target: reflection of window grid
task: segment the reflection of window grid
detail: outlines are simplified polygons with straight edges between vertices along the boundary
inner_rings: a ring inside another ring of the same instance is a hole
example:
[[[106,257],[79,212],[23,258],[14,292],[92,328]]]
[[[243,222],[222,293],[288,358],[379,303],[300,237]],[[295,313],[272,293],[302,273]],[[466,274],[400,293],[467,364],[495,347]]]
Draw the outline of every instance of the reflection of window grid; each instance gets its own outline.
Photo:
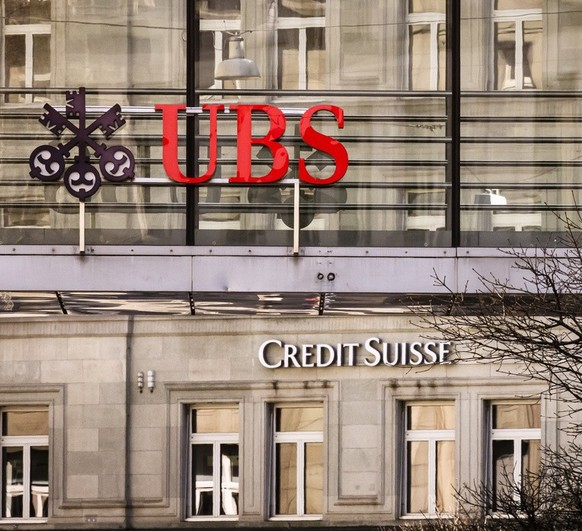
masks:
[[[4,52],[6,55],[7,43],[8,39],[15,41],[18,35],[24,38],[23,44],[24,48],[23,63],[18,65],[23,69],[23,78],[19,84],[15,85],[8,70],[9,67],[14,68],[14,65],[9,65],[9,58],[5,55],[3,59],[4,70],[3,75],[6,85],[13,87],[25,88],[40,87],[45,87],[49,85],[50,79],[50,71],[42,73],[35,72],[37,66],[34,61],[35,41],[37,46],[42,44],[37,41],[41,38],[39,37],[48,35],[50,40],[51,29],[50,24],[25,24],[21,25],[4,25]],[[33,97],[30,93],[22,96],[18,96],[18,103],[29,103],[33,101]]]
[[[312,70],[309,59],[309,46],[315,39],[308,39],[309,31],[315,28],[325,28],[325,17],[278,17],[276,27],[278,36],[277,43],[277,68],[279,83],[279,88],[283,89],[288,88],[294,88],[300,90],[311,88],[309,85],[309,76]],[[295,65],[296,75],[291,76],[296,84],[294,87],[287,87],[286,76],[285,70],[288,65],[281,59],[285,51],[291,51],[297,53],[297,64]],[[285,32],[291,35],[295,34],[296,40],[293,44],[296,48],[284,50],[281,35]],[[325,30],[321,30],[323,37],[320,35],[319,41],[325,51]],[[318,72],[313,72],[317,78]]]
[[[526,459],[531,459],[529,472],[536,473],[539,465],[539,447],[541,439],[541,424],[540,403],[533,403],[500,402],[490,404],[489,411],[490,441],[489,439],[488,479],[493,497],[493,510],[496,510],[496,500],[502,489],[510,487],[506,482],[510,481],[517,485],[523,485],[522,480],[527,477],[526,464]],[[501,407],[507,411],[513,409],[515,418],[512,426],[500,428],[495,422],[496,413]],[[513,493],[516,498],[518,497],[518,490],[514,489]]]
[[[411,209],[406,212],[406,230],[428,230],[432,231],[439,230],[444,230],[446,226],[446,217],[445,213],[446,203],[446,194],[444,190],[434,189],[430,190],[425,189],[421,190],[406,191],[406,205],[442,205],[442,210],[416,209]]]
[[[238,418],[238,408],[219,408],[213,409],[209,408],[192,409],[189,420],[190,430],[190,453],[189,457],[191,477],[189,482],[188,511],[189,517],[197,517],[230,519],[238,517],[239,491],[239,454],[238,450],[239,438],[239,432],[232,432],[206,431],[202,433],[196,432],[195,421],[196,414],[201,412],[215,417],[214,421],[218,424],[221,422],[221,413]],[[211,471],[207,478],[197,467],[203,460],[207,460],[206,465]]]
[[[0,445],[2,450],[2,463],[0,473],[2,477],[2,518],[10,518],[28,519],[35,518],[46,518],[49,492],[48,473],[48,410],[44,408],[4,408],[2,412],[2,421]],[[30,424],[21,421],[17,433],[7,434],[7,418],[11,417],[15,419],[20,416],[29,417],[33,420]]]
[[[417,403],[408,404],[405,409],[405,458],[404,462],[405,477],[403,497],[403,513],[408,514],[433,514],[451,512],[455,509],[449,506],[454,498],[454,490],[456,479],[454,452],[455,452],[454,407],[454,402],[436,402],[431,404]],[[445,429],[418,429],[413,429],[411,424],[412,408],[417,408],[419,418],[423,417],[423,412],[429,414],[439,408],[449,412],[449,418],[443,420],[444,424],[451,424]],[[453,452],[451,483],[446,484],[445,474],[451,474],[451,467],[439,467],[439,451],[447,445],[449,452]],[[419,457],[412,454],[415,449],[420,449],[424,444],[424,455],[417,464],[413,461]],[[427,474],[417,474],[416,465],[421,470],[424,465]]]
[[[323,502],[323,462],[310,463],[310,454],[309,449],[315,449],[317,454],[323,459],[323,431],[278,431],[277,426],[277,420],[279,414],[301,409],[309,410],[319,413],[320,427],[323,421],[323,409],[321,405],[299,406],[291,406],[275,407],[274,412],[274,423],[272,473],[271,515],[280,516],[321,517]],[[306,485],[309,481],[308,474],[317,468],[321,469],[321,483],[315,499],[306,500],[313,494],[313,485]],[[292,464],[288,468],[292,472],[295,467],[295,476],[286,478],[291,481],[283,486],[280,459],[289,458]],[[278,495],[282,490],[286,490],[286,498],[295,509],[287,511],[283,510]],[[311,509],[317,507],[316,511]]]
[[[443,64],[445,50],[444,47],[444,39],[446,18],[445,14],[436,12],[430,13],[409,13],[407,16],[407,26],[408,52],[407,56],[408,64],[408,79],[409,89],[416,90],[435,90],[444,89],[444,72],[440,65]],[[426,55],[429,72],[428,84],[422,87],[422,83],[415,79],[414,72],[414,65],[421,55]],[[422,50],[422,53],[414,49],[413,42],[415,32],[428,29],[428,49]]]
[[[526,78],[524,64],[525,66],[525,57],[524,26],[526,22],[537,21],[542,21],[542,9],[530,9],[524,10],[517,9],[513,10],[493,10],[493,19],[494,27],[497,28],[499,24],[507,23],[512,24],[514,28],[513,51],[513,77],[510,76],[503,79],[498,79],[499,75],[497,72],[494,78],[496,82],[496,89],[507,90],[511,89],[518,90],[522,90],[525,88],[534,88],[531,74]],[[491,62],[497,69],[497,55],[500,51],[494,48],[495,60]]]

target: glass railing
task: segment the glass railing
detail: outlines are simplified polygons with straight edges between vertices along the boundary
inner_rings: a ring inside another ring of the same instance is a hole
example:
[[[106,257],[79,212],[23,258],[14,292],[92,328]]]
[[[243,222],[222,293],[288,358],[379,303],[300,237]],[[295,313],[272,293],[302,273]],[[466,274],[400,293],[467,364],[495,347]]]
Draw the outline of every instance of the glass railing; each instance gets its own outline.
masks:
[[[123,182],[102,181],[98,192],[82,201],[70,194],[61,179],[49,182],[29,177],[31,152],[40,145],[62,146],[77,133],[65,130],[60,140],[38,122],[46,101],[63,114],[65,89],[33,92],[36,102],[27,106],[7,105],[0,107],[0,245],[60,245],[257,245],[290,246],[296,251],[300,246],[353,247],[450,247],[457,232],[461,246],[490,246],[555,244],[566,227],[563,218],[577,214],[582,183],[577,177],[582,162],[581,141],[577,134],[582,117],[582,93],[530,92],[462,93],[461,116],[447,117],[450,92],[322,91],[200,91],[199,103],[235,104],[258,103],[278,106],[286,117],[286,132],[279,141],[289,154],[289,169],[281,180],[268,184],[229,183],[238,171],[237,112],[219,114],[217,167],[212,179],[200,186],[185,186],[169,179],[163,165],[162,114],[154,109],[157,103],[185,103],[184,91],[87,90],[87,121],[95,120],[114,104],[120,103],[126,124],[108,140],[95,131],[95,139],[108,145],[122,145],[134,154],[135,179]],[[300,135],[299,122],[304,112],[315,105],[333,105],[343,108],[346,123],[341,130],[332,114],[319,112],[312,121],[313,128],[339,141],[346,148],[350,161],[344,178],[329,186],[310,185],[298,179],[299,160],[304,160],[308,173],[318,179],[327,179],[337,166],[334,159],[310,147]],[[178,162],[183,173],[204,174],[209,161],[209,115],[198,106],[178,114]],[[460,185],[455,181],[450,146],[455,140],[449,135],[451,118],[460,121]],[[252,156],[252,177],[267,175],[272,165],[271,151],[254,146]],[[260,138],[270,126],[264,115],[253,114],[253,135]],[[194,121],[192,139],[186,139],[187,120]],[[75,150],[71,150],[66,165],[74,164]],[[90,163],[98,167],[98,158],[90,151]]]

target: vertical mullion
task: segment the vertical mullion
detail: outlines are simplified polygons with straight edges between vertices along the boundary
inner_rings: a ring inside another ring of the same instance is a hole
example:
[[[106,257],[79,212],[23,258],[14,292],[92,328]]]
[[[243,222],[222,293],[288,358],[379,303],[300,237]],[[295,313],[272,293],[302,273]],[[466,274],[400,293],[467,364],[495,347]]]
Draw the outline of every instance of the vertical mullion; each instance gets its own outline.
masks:
[[[521,492],[522,466],[522,438],[514,438],[513,442],[514,446],[514,478],[515,488],[514,490],[517,501]]]
[[[223,60],[224,54],[224,41],[222,32],[217,30],[213,32],[213,41],[215,52],[214,56],[215,62],[214,68],[216,69],[221,61]],[[223,88],[223,80],[215,80],[215,83],[217,83],[217,88]]]
[[[277,501],[277,460],[278,444],[273,437],[273,442],[271,454],[271,464],[270,468],[271,474],[270,501],[270,516],[276,515]]]
[[[29,444],[24,444],[23,447],[23,509],[22,514],[24,519],[27,519],[31,517],[30,512],[30,499],[31,481],[30,479],[31,465],[30,461],[31,457],[31,448]]]
[[[220,447],[221,447],[220,442],[214,442],[213,445],[213,516],[220,516],[221,492],[221,470]]]
[[[194,490],[194,484],[193,465],[194,454],[193,447],[192,438],[190,435],[189,448],[189,458],[188,462],[189,464],[189,468],[187,472],[188,482],[186,492],[187,498],[187,516],[195,516],[195,507],[193,503]]]
[[[33,65],[33,34],[28,30],[25,35],[25,87],[33,87],[33,72],[34,74]],[[32,94],[25,94],[25,101],[28,103],[32,102]]]
[[[431,438],[428,441],[428,513],[433,514],[436,509],[436,440]]]
[[[524,45],[523,30],[523,19],[519,18],[515,23],[515,71],[514,75],[516,84],[516,89],[521,90],[524,88],[523,54]]]
[[[303,90],[307,89],[307,41],[306,28],[299,28],[298,50],[299,72],[299,89]]]
[[[296,472],[297,476],[297,492],[296,496],[297,500],[297,512],[298,516],[305,516],[305,487],[304,483],[305,471],[305,441],[297,441],[297,468]]]
[[[438,56],[438,21],[431,21],[429,25],[430,36],[429,45],[429,57],[430,73],[429,86],[430,90],[438,90],[438,71],[439,67]]]

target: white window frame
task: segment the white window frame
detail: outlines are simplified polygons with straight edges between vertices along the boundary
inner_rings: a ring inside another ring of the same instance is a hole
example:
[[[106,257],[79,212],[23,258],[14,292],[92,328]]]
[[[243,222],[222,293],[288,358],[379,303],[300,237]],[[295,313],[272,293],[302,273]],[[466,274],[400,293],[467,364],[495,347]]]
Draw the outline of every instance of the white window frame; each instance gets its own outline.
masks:
[[[193,406],[189,412],[189,461],[188,472],[189,478],[188,485],[187,520],[238,520],[240,512],[240,490],[239,493],[239,504],[236,515],[221,515],[220,512],[222,481],[221,472],[221,446],[227,444],[234,444],[238,445],[239,469],[239,490],[240,488],[240,438],[239,433],[192,433],[192,420],[195,411],[199,409],[221,409],[226,408],[202,406]],[[212,456],[213,462],[213,476],[210,487],[213,494],[213,515],[196,515],[196,509],[193,505],[194,483],[195,478],[192,475],[192,467],[194,456],[194,447],[197,445],[211,445],[213,452]],[[228,409],[239,410],[238,404],[229,405]]]
[[[307,28],[325,28],[325,17],[278,17],[276,23],[275,29],[277,36],[275,43],[276,50],[274,55],[275,59],[275,69],[278,78],[280,67],[278,57],[279,57],[278,42],[278,30],[297,30],[299,33],[298,46],[298,71],[299,75],[298,84],[298,90],[307,90],[307,74],[308,68],[307,45]]]
[[[494,465],[493,460],[493,445],[494,441],[513,441],[513,480],[515,485],[520,485],[522,477],[522,442],[536,440],[541,442],[541,428],[523,428],[501,429],[493,429],[493,407],[499,405],[507,405],[516,404],[531,405],[531,402],[514,402],[494,401],[489,403],[488,419],[489,431],[489,437],[487,467],[487,479],[492,495],[494,492],[495,486],[493,482],[494,477],[493,470]],[[514,494],[516,501],[518,501],[518,493],[516,490]]]
[[[456,436],[455,429],[439,430],[410,430],[405,427],[404,438],[404,458],[402,498],[402,514],[406,516],[416,516],[422,513],[407,512],[408,502],[408,493],[409,489],[408,464],[409,457],[408,446],[409,442],[428,442],[428,473],[427,477],[428,495],[428,511],[425,516],[435,516],[438,514],[436,508],[437,453],[436,448],[437,442],[448,441],[452,441],[456,443]],[[404,427],[408,426],[409,406],[455,405],[454,401],[439,400],[433,403],[422,403],[408,402],[404,403]]]
[[[16,522],[21,523],[29,521],[35,523],[44,523],[48,515],[44,515],[39,517],[30,514],[31,495],[32,487],[30,475],[31,461],[31,447],[41,447],[49,449],[49,435],[31,435],[29,436],[0,436],[0,452],[5,448],[22,448],[23,454],[23,486],[22,517],[16,517],[8,516],[0,518],[0,522]],[[0,464],[0,484],[3,484],[3,476],[5,469],[5,465],[3,457]],[[3,490],[0,494],[4,497],[3,506],[7,509],[6,501],[7,495]],[[8,411],[12,408],[1,408],[0,413]],[[47,484],[47,497],[50,489]],[[0,425],[0,430],[3,429]]]
[[[7,24],[3,26],[4,34],[4,44],[3,49],[5,55],[6,43],[6,36],[25,35],[25,81],[24,88],[34,88],[34,58],[33,54],[34,46],[34,35],[51,35],[51,25],[47,23],[41,24]],[[7,81],[7,75],[5,71],[6,63],[6,58],[4,54],[2,60],[3,80]],[[33,99],[33,94],[25,94],[24,103],[32,103]],[[11,87],[16,89],[21,87]]]
[[[412,84],[410,69],[412,61],[410,54],[410,33],[411,27],[416,25],[429,26],[430,30],[430,40],[429,55],[430,67],[429,90],[438,90],[440,76],[439,67],[439,25],[446,25],[446,14],[437,12],[428,12],[424,13],[407,13],[407,32],[406,36],[407,50],[406,57],[407,63],[406,67],[408,88],[410,88]]]
[[[276,421],[275,423],[277,409],[283,409],[286,407],[321,407],[324,414],[324,407],[322,403],[305,404],[303,403],[299,405],[293,404],[283,404],[275,405],[272,411],[273,419],[272,423],[273,427],[272,463],[271,470],[272,474],[271,481],[271,500],[270,509],[271,519],[276,519],[287,520],[295,518],[317,520],[322,518],[322,514],[305,514],[305,448],[308,443],[324,443],[323,431],[312,431],[280,432],[276,431]],[[278,444],[289,443],[296,445],[297,459],[296,481],[297,489],[297,513],[294,515],[284,515],[276,513],[277,501],[276,497],[277,487],[277,472],[276,468]]]
[[[494,29],[497,23],[510,22],[514,24],[515,40],[515,64],[514,77],[515,85],[514,90],[524,90],[524,73],[524,51],[523,28],[524,22],[531,21],[542,21],[542,8],[538,9],[527,9],[522,10],[518,9],[512,10],[493,10],[492,20]],[[495,57],[497,53],[495,45],[495,31],[492,31],[492,62],[491,60],[492,69],[495,69]],[[494,75],[491,79],[496,79]]]

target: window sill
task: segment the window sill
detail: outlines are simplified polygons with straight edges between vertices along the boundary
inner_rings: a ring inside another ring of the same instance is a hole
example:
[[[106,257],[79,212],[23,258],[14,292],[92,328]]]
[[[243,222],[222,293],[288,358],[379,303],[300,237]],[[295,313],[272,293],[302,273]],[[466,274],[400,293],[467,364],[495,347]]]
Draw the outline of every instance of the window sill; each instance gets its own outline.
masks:
[[[34,524],[46,524],[49,520],[45,518],[30,518],[26,519],[22,518],[0,518],[0,525],[7,524],[27,524],[25,525]]]
[[[204,522],[235,522],[239,520],[238,516],[235,517],[223,516],[214,517],[210,516],[193,516],[185,519],[186,522],[199,522],[203,521]]]
[[[279,515],[275,516],[269,517],[269,521],[319,521],[323,519],[323,515],[308,515],[304,516],[292,515]]]

